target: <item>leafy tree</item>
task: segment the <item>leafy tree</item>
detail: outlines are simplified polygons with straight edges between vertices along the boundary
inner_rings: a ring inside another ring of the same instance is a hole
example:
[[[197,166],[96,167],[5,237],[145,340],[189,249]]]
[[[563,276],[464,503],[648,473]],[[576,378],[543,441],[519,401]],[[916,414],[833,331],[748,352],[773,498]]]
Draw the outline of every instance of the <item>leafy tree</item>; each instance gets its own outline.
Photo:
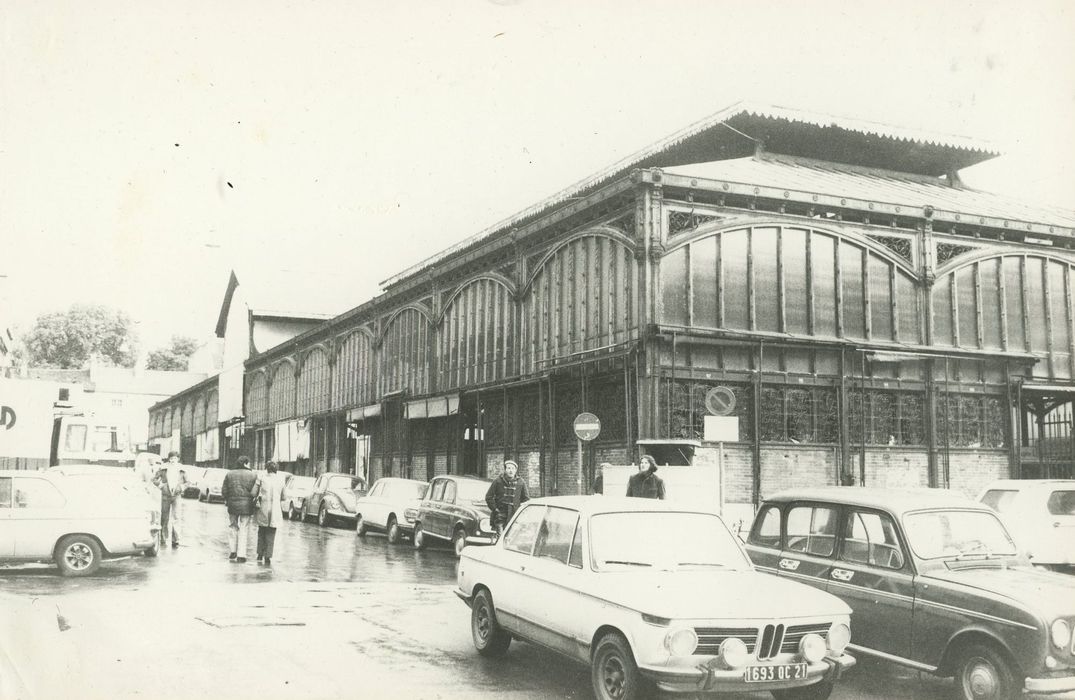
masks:
[[[22,341],[28,366],[68,369],[80,369],[86,367],[92,358],[113,366],[134,367],[137,345],[137,336],[130,318],[123,312],[102,305],[86,304],[75,304],[68,311],[45,314],[37,318],[34,324],[23,337]]]
[[[188,370],[190,356],[199,348],[196,340],[190,337],[173,335],[168,346],[151,351],[147,357],[146,370],[184,371]]]

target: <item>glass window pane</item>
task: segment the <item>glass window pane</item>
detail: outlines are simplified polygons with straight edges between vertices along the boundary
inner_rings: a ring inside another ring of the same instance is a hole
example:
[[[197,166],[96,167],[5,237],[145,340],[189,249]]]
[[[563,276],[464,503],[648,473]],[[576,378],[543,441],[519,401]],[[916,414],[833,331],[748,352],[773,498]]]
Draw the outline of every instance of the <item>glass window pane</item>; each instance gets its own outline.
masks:
[[[942,345],[954,345],[952,321],[951,286],[953,278],[950,274],[941,279],[937,280],[932,290],[932,309],[934,324],[934,343]]]
[[[511,526],[505,534],[504,539],[506,549],[530,555],[533,549],[545,510],[545,506],[525,506],[513,521]]]
[[[836,511],[829,508],[809,506],[796,506],[789,511],[787,521],[787,549],[818,556],[827,557],[832,555],[834,547],[836,528]]]
[[[445,486],[445,480],[438,480],[434,485],[432,493],[431,500],[436,501],[442,500],[444,492]]]
[[[843,337],[865,338],[864,274],[862,260],[862,250],[854,246],[841,242],[839,249],[842,301]]]
[[[1036,258],[1027,258],[1026,263],[1026,271],[1027,283],[1026,290],[1029,316],[1027,320],[1030,333],[1031,351],[1047,351],[1047,330],[1045,318],[1044,279],[1044,260]]]
[[[983,340],[985,348],[996,349],[1002,348],[1001,334],[1000,301],[1000,259],[986,260],[979,264],[979,273],[981,279]]]
[[[574,511],[561,508],[549,507],[539,529],[533,555],[551,559],[567,564],[568,559],[578,520],[578,514]]]
[[[1048,277],[1052,325],[1051,330],[1054,360],[1054,376],[1058,378],[1069,378],[1071,373],[1071,364],[1072,345],[1069,326],[1067,308],[1067,287],[1068,267],[1055,262],[1048,262]]]
[[[67,428],[64,443],[64,450],[74,452],[84,452],[86,443],[87,429],[87,425],[68,425]]]
[[[840,559],[850,562],[892,569],[902,569],[904,559],[894,527],[889,517],[874,513],[857,511],[848,513],[844,531],[845,535],[841,551]]]
[[[578,568],[582,568],[583,564],[582,550],[581,519],[576,524],[575,531],[573,537],[571,550],[568,565]]]
[[[443,501],[446,503],[454,503],[456,499],[456,493],[457,489],[455,481],[446,481],[443,497]]]
[[[920,317],[917,292],[915,285],[912,279],[897,270],[896,285],[896,292],[898,296],[899,329],[901,342],[914,343],[920,342]]]
[[[752,231],[753,262],[756,324],[757,330],[776,332],[780,330],[779,326],[778,269],[777,242],[778,230],[774,228],[757,228]]]
[[[691,244],[690,262],[691,264],[693,303],[693,325],[714,328],[718,326],[717,244],[718,236],[711,236]]]
[[[786,331],[790,333],[807,334],[809,330],[808,321],[808,299],[806,249],[807,232],[797,229],[783,229],[781,243],[782,266],[784,279]]]
[[[1059,490],[1051,493],[1047,503],[1048,512],[1052,515],[1067,516],[1075,516],[1075,490]],[[2,490],[0,490],[0,498],[2,498]]]
[[[820,234],[812,234],[810,239],[811,247],[811,276],[813,287],[814,319],[814,335],[836,336],[835,303],[836,294],[835,263],[835,244],[831,237]]]
[[[687,255],[688,247],[685,246],[666,255],[661,261],[660,266],[661,284],[663,292],[663,319],[665,323],[687,326]]]
[[[749,536],[748,541],[752,544],[765,547],[780,548],[780,509],[776,506],[767,506],[760,518],[756,518],[756,523]]]
[[[1007,318],[1007,330],[1010,349],[1026,350],[1026,342],[1023,306],[1023,278],[1021,268],[1021,259],[1014,257],[1004,257],[1003,262],[1003,271],[1005,282],[1005,307]]]
[[[65,503],[65,499],[53,485],[43,479],[15,477],[14,482],[14,503],[16,508],[62,508]]]
[[[0,508],[11,508],[12,483],[12,479],[7,477],[3,478],[0,478]]]
[[[957,286],[957,298],[959,322],[959,347],[978,347],[977,332],[978,327],[977,318],[976,283],[975,266],[969,265],[955,272],[955,282]]]
[[[747,262],[748,236],[744,230],[721,234],[721,275],[724,286],[724,327],[749,330]]]
[[[893,340],[892,296],[891,287],[891,264],[876,257],[869,256],[871,319],[872,339]]]

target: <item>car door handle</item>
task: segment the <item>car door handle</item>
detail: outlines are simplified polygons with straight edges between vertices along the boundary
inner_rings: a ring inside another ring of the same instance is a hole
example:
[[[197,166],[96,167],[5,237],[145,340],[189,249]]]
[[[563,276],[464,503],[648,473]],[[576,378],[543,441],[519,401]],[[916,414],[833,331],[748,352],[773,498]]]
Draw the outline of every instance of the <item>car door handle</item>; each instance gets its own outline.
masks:
[[[800,561],[796,560],[788,559],[784,558],[779,561],[779,568],[791,571],[796,571],[800,565]]]
[[[836,568],[831,571],[831,577],[840,581],[846,582],[851,580],[855,572]]]

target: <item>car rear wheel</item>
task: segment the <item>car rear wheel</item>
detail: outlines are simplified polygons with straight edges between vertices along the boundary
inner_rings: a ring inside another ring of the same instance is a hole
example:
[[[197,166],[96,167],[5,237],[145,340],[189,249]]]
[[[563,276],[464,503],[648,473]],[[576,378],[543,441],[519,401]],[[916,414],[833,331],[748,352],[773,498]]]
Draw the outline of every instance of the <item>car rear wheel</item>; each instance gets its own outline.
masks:
[[[290,520],[294,521],[303,519],[303,516],[301,508],[298,508],[292,501],[289,505]]]
[[[961,700],[1004,700],[1020,696],[1024,682],[1017,678],[1012,666],[1005,658],[992,647],[980,644],[970,644],[959,655],[955,671],[956,692],[955,697]]]
[[[322,527],[328,527],[329,523],[329,515],[326,507],[322,505],[319,510],[317,518],[318,524]]]
[[[154,534],[154,541],[153,545],[149,548],[143,550],[143,555],[146,557],[155,557],[158,555],[160,547],[160,541],[159,534]]]
[[[401,541],[402,533],[394,516],[389,519],[386,534],[387,532],[387,540],[389,544],[397,544]]]
[[[511,635],[501,627],[498,623],[489,591],[481,590],[475,596],[472,606],[472,636],[475,647],[480,655],[488,657],[498,657],[506,653],[512,639]]]
[[[466,545],[466,532],[461,528],[454,531],[452,541],[452,545],[456,556],[459,557]]]
[[[618,632],[610,632],[601,637],[596,646],[592,662],[591,673],[593,690],[597,700],[633,700],[641,696],[642,679],[627,640]]]
[[[100,546],[95,539],[86,535],[71,535],[62,539],[57,547],[55,559],[61,574],[68,577],[86,576],[95,572],[100,566],[102,554]]]
[[[416,523],[415,526],[412,541],[413,547],[420,550],[425,548],[426,544],[424,532],[420,523]]]
[[[822,681],[811,685],[802,687],[776,690],[770,692],[776,700],[827,700],[830,696],[834,688],[834,683]]]
[[[360,514],[356,516],[356,533],[358,537],[364,537],[367,532],[367,528],[363,516]]]

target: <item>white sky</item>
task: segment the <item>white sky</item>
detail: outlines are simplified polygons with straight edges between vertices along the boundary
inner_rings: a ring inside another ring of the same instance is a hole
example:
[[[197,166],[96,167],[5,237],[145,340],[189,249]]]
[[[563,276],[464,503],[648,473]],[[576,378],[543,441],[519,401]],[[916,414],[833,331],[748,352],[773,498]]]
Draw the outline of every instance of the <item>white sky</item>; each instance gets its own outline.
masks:
[[[87,300],[124,308],[138,321],[144,346],[157,347],[174,332],[206,338],[213,330],[228,271],[234,265],[311,270],[310,285],[328,273],[353,277],[356,306],[376,292],[378,282],[632,152],[741,98],[992,139],[1012,155],[963,173],[970,185],[1075,205],[1075,5],[1068,2],[800,2],[506,1],[132,2],[90,3],[0,0],[0,276],[0,324],[28,327],[39,313]]]

